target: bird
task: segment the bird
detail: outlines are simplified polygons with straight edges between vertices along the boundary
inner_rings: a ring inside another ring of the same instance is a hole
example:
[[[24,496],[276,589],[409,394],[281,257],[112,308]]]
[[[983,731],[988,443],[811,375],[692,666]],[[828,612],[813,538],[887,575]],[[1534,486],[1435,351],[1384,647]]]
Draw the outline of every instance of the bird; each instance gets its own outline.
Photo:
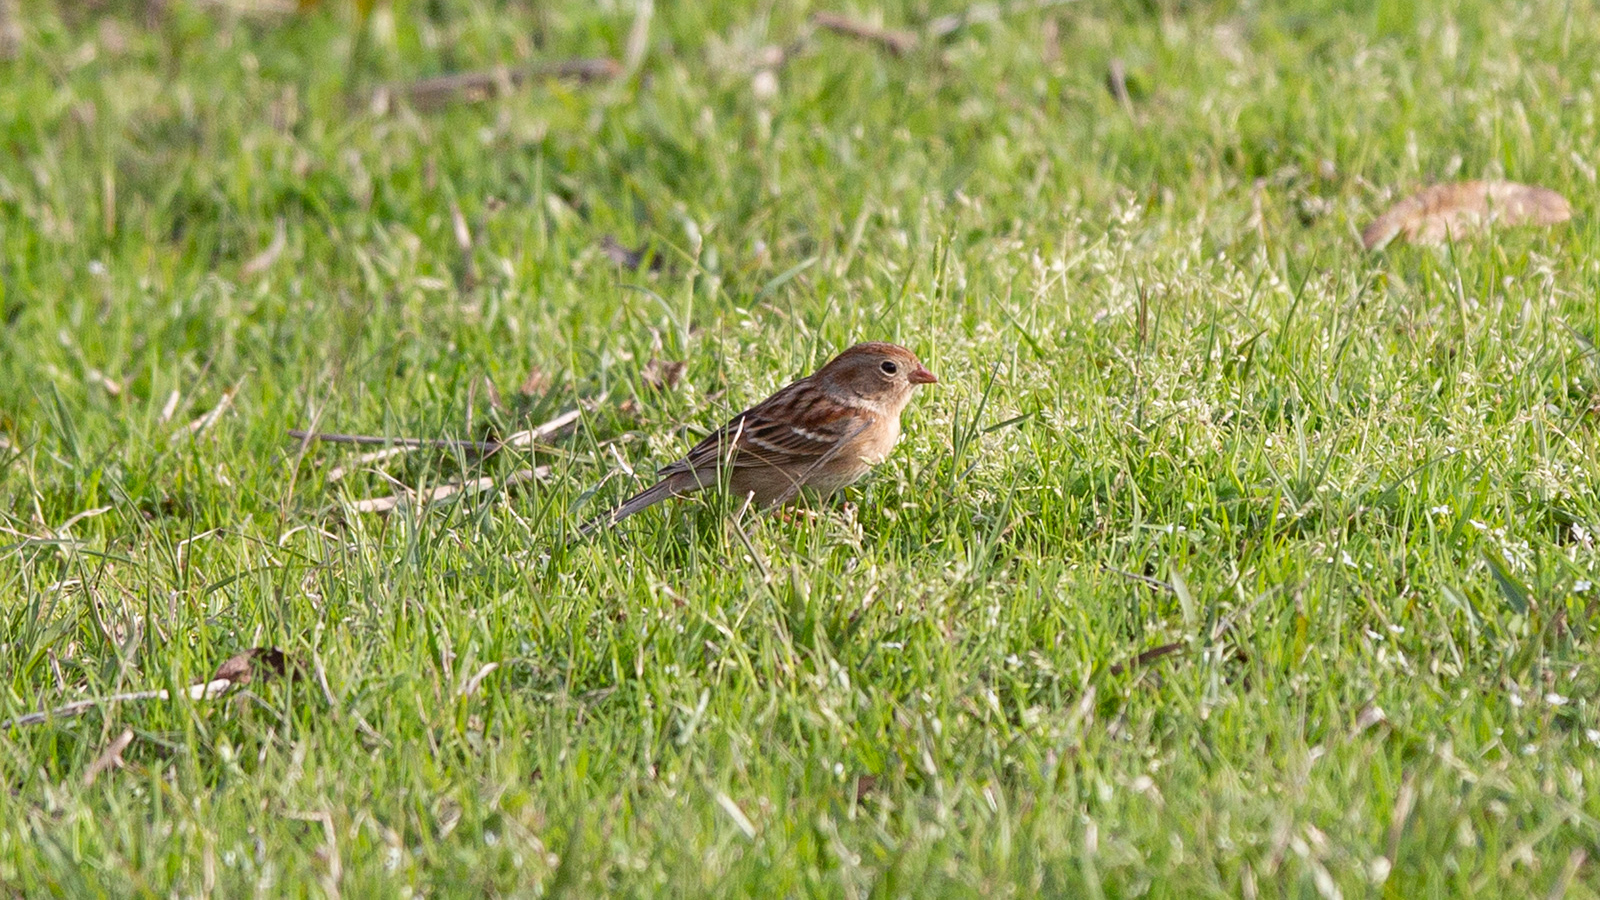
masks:
[[[694,446],[685,456],[659,470],[657,483],[580,527],[580,536],[610,526],[669,497],[681,497],[725,481],[734,495],[765,509],[786,504],[798,498],[803,490],[825,497],[850,484],[886,458],[900,435],[900,417],[918,385],[939,383],[911,350],[893,343],[871,341],[849,347],[811,375],[795,381],[735,417]]]

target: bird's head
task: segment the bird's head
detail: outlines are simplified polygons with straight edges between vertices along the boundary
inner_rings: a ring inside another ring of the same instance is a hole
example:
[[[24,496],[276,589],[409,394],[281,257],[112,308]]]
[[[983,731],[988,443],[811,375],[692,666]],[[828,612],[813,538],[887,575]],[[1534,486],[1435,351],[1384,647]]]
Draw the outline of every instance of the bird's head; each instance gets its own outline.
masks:
[[[937,383],[938,379],[921,363],[913,352],[896,344],[881,342],[864,342],[845,350],[816,373],[813,379],[829,389],[848,394],[898,413],[909,401],[912,391],[917,385]]]

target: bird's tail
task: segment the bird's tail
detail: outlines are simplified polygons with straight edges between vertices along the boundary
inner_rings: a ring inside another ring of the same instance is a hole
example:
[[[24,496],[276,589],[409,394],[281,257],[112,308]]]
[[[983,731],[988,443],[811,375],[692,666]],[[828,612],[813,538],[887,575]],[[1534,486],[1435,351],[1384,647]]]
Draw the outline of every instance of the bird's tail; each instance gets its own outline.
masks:
[[[671,480],[666,479],[630,498],[614,509],[587,522],[579,528],[579,536],[586,536],[600,528],[613,526],[625,518],[673,495]]]

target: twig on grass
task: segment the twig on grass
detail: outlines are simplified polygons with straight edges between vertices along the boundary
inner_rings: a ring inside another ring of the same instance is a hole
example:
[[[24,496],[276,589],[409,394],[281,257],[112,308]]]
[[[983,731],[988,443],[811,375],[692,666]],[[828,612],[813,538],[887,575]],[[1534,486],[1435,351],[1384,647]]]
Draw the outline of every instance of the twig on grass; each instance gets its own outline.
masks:
[[[1164,657],[1181,651],[1187,643],[1181,641],[1161,645],[1142,652],[1131,659],[1114,664],[1109,669],[1110,674],[1114,676],[1119,675],[1128,670],[1145,666]]]
[[[904,56],[915,50],[920,44],[920,38],[912,32],[875,26],[839,13],[820,11],[812,15],[810,21],[814,26],[839,34],[877,45],[896,56]]]

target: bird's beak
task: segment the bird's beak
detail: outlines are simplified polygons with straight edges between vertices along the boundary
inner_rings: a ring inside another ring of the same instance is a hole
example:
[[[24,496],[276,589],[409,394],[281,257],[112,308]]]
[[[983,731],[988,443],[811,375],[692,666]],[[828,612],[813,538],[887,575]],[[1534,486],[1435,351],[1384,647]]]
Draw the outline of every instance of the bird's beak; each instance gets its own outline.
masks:
[[[908,375],[908,380],[913,384],[931,384],[938,383],[937,377],[926,368],[920,364]]]

